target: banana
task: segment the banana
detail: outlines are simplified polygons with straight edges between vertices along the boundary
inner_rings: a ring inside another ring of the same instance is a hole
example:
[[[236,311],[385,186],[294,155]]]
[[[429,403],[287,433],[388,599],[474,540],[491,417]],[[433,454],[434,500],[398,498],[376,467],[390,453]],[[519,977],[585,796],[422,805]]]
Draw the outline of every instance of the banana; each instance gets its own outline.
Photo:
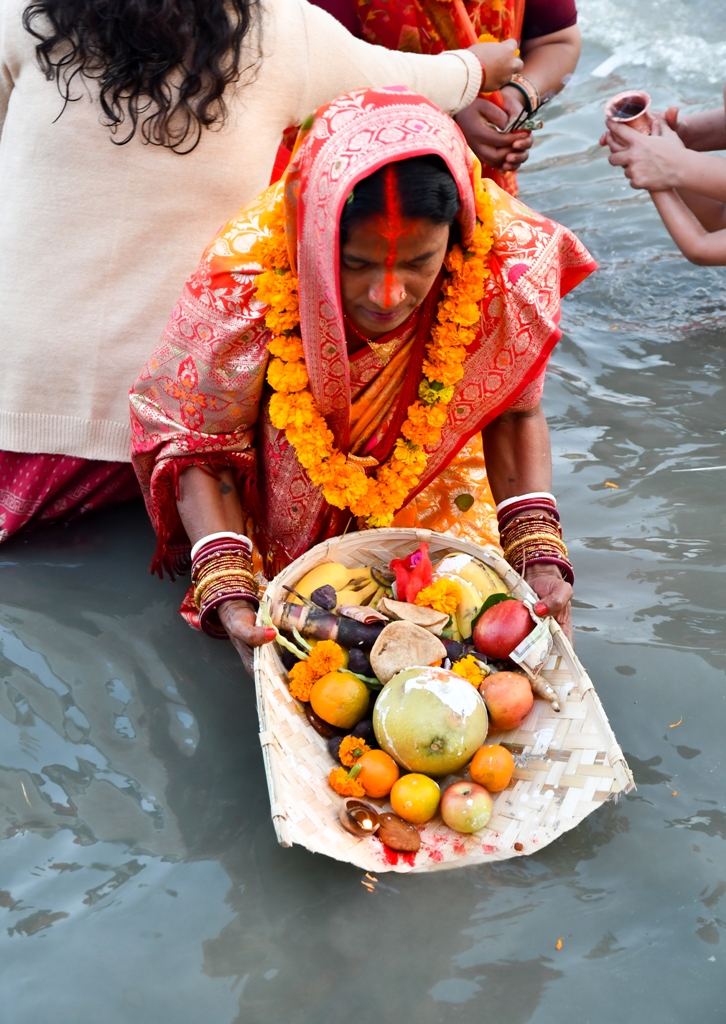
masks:
[[[344,589],[350,580],[358,571],[345,566],[340,563],[329,562],[320,564],[309,572],[295,585],[295,589],[305,598],[310,598],[313,591],[324,585],[330,585],[337,591]],[[285,600],[297,601],[292,597]]]
[[[483,599],[478,589],[472,584],[460,578],[460,584],[462,591],[462,598],[457,607],[456,615],[458,630],[463,641],[469,639],[472,634],[472,621],[480,611],[483,603]]]
[[[437,571],[433,579],[447,579],[457,584],[461,592],[461,596],[454,617],[458,635],[455,639],[468,640],[472,634],[472,622],[482,607],[483,599],[479,591],[475,586],[458,575],[449,572],[443,573]]]
[[[373,580],[369,579],[367,583],[357,588],[350,585],[357,581],[349,581],[349,586],[337,592],[337,607],[348,605],[363,605],[367,603],[379,589],[377,583]]]
[[[500,593],[508,593],[506,586],[496,573],[479,560],[466,554],[461,553],[446,556],[433,567],[435,576],[450,574],[460,578],[473,585],[482,596],[482,604],[491,594]]]

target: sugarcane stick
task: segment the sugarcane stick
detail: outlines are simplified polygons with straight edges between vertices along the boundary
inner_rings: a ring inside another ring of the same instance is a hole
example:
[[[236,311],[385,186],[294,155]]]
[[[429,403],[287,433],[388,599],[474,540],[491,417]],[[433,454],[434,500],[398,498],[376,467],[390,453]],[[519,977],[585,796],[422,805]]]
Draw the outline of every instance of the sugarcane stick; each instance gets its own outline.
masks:
[[[330,639],[335,641],[347,648],[371,648],[386,623],[366,624],[313,607],[284,602],[276,606],[273,612],[273,623],[279,630],[292,633],[293,629],[297,629],[302,636],[321,640]]]

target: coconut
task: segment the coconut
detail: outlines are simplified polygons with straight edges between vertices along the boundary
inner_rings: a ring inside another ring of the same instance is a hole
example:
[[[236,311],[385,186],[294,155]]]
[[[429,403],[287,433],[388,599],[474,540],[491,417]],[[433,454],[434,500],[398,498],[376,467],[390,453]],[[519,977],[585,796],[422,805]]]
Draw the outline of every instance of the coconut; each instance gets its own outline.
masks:
[[[487,711],[481,696],[471,683],[454,673],[437,667],[408,668],[399,673],[384,686],[375,704],[373,715],[373,727],[378,744],[403,767],[411,771],[436,776],[456,772],[469,762],[478,748],[485,742],[488,726]]]
[[[370,655],[370,661],[376,676],[382,683],[386,683],[399,672],[412,666],[428,666],[440,663],[446,656],[446,649],[441,641],[428,630],[409,621],[395,621],[384,627],[373,646]]]

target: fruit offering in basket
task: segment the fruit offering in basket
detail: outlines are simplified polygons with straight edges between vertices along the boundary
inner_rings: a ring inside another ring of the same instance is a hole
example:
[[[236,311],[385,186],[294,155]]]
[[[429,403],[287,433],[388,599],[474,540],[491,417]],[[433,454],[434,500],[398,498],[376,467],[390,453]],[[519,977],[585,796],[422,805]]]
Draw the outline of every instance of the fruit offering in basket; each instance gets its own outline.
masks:
[[[468,554],[451,552],[432,565],[426,543],[387,565],[349,567],[337,562],[322,562],[300,579],[265,617],[274,625],[291,695],[304,705],[310,725],[325,737],[333,764],[327,783],[344,801],[340,811],[342,827],[359,836],[375,835],[394,849],[411,851],[416,843],[412,831],[439,815],[447,827],[466,834],[484,829],[492,813],[491,795],[510,786],[515,766],[511,753],[499,744],[485,745],[490,726],[501,732],[517,729],[532,709],[535,693],[549,700],[558,711],[556,692],[528,666],[534,649],[537,670],[549,635],[546,622],[540,621],[528,605],[510,596],[501,578],[482,561]],[[393,814],[368,801],[389,801]]]

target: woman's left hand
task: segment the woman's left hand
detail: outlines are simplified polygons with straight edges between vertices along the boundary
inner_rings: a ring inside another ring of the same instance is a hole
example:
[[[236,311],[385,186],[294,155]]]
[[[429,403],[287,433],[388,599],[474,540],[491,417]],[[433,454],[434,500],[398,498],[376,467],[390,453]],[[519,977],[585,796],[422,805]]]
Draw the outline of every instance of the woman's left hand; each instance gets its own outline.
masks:
[[[563,630],[569,641],[573,643],[573,634],[571,618],[571,601],[573,594],[573,587],[563,579],[556,565],[536,564],[526,568],[524,578],[541,600],[535,607],[535,612],[539,615],[552,615]]]
[[[455,117],[471,149],[484,165],[507,171],[514,171],[527,160],[532,143],[532,133],[528,131],[521,131],[506,133],[496,131],[492,125],[502,129],[522,112],[522,105],[513,94],[513,89],[502,91],[502,97],[506,110],[504,111],[489,100],[479,97]]]

